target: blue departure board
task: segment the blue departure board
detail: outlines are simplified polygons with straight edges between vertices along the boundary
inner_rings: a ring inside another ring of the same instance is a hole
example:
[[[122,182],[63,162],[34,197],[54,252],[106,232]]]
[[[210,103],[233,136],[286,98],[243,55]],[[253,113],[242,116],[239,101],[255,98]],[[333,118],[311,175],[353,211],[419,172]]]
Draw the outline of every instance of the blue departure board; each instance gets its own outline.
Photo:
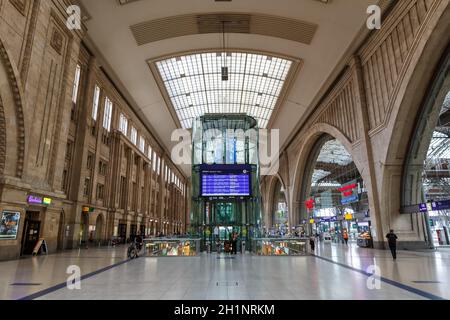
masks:
[[[250,196],[250,174],[202,174],[202,196],[206,197],[225,196]]]

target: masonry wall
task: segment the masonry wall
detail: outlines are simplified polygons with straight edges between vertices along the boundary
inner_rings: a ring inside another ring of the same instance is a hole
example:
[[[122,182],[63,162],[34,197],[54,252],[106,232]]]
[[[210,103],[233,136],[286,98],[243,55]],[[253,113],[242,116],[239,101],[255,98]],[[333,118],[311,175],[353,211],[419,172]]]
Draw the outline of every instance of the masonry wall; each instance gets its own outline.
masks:
[[[132,108],[98,65],[94,54],[84,46],[85,29],[70,31],[66,26],[67,16],[66,9],[70,2],[65,0],[0,0],[0,215],[3,211],[20,212],[18,232],[16,239],[0,240],[0,260],[18,258],[24,250],[23,241],[27,223],[32,220],[41,222],[38,237],[46,240],[50,254],[60,250],[92,245],[106,245],[118,232],[119,223],[127,226],[126,239],[131,236],[131,226],[148,234],[163,231],[167,233],[184,232],[186,228],[186,181],[182,173],[178,171],[152,133],[138,118]],[[141,135],[146,138],[144,153],[130,139],[130,131],[125,134],[119,131],[119,118],[121,113],[127,116],[130,128],[135,127],[138,132],[138,142]],[[114,103],[110,131],[103,129],[105,97]],[[97,122],[92,117],[95,84],[101,88],[98,110]],[[82,69],[76,103],[72,102],[77,64]],[[28,196],[51,198],[51,204],[30,204]],[[167,180],[163,173],[167,165],[178,176],[176,181]],[[160,158],[158,171],[153,162],[156,157]],[[89,213],[83,214],[83,208],[88,208]]]
[[[302,184],[308,180],[305,174],[310,153],[318,139],[325,133],[337,138],[352,156],[366,184],[368,191],[373,234],[376,247],[384,247],[384,236],[391,228],[395,229],[401,240],[400,247],[411,248],[425,247],[425,232],[422,214],[402,214],[401,205],[403,169],[415,123],[432,77],[450,41],[449,17],[450,16],[449,0],[413,0],[396,2],[383,21],[382,29],[372,32],[361,47],[348,58],[346,67],[328,90],[326,95],[320,98],[314,112],[303,120],[303,124],[293,136],[283,152],[284,156],[280,161],[280,177],[266,177],[264,183],[266,192],[263,196],[266,204],[266,218],[270,215],[271,186],[274,179],[280,179],[286,187],[290,215],[290,225],[297,225],[304,219],[308,219],[304,203],[306,199],[302,192]]]

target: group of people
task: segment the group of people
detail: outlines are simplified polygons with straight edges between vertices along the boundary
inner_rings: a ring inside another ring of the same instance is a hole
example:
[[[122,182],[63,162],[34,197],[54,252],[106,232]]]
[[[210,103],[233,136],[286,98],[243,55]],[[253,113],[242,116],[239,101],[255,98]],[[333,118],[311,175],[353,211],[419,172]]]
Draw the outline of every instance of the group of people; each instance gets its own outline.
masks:
[[[394,230],[391,229],[389,233],[385,236],[388,241],[388,245],[392,255],[393,259],[396,260],[397,258],[397,244],[398,236],[395,234]],[[309,239],[311,250],[313,252],[315,252],[316,242],[317,235],[312,235]],[[347,232],[345,232],[343,238],[345,242],[346,245],[348,245],[348,241],[349,237]]]
[[[229,240],[225,241],[224,244],[224,250],[226,253],[237,254],[238,242],[239,238],[239,234],[236,232],[232,232],[230,235]],[[221,249],[221,243],[219,239],[220,238],[217,238],[216,243],[217,248],[217,252],[220,253]]]

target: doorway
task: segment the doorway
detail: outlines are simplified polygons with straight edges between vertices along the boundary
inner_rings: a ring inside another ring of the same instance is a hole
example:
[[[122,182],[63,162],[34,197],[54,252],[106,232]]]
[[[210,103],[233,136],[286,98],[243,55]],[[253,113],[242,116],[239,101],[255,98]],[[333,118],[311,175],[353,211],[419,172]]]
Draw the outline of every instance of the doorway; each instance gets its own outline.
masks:
[[[127,239],[126,234],[127,236],[127,224],[121,223],[123,224],[119,224],[118,229],[118,235],[122,243],[126,243]]]
[[[95,233],[95,238],[96,244],[101,244],[102,240],[103,228],[103,215],[100,214],[97,218],[96,222]]]
[[[80,247],[87,247],[89,234],[89,215],[86,213],[82,212],[81,215],[80,234]]]
[[[65,217],[64,212],[63,210],[60,214],[59,226],[58,231],[57,250],[59,251],[64,250],[64,242],[65,224]]]
[[[22,238],[21,256],[27,255],[31,255],[36,244],[39,240],[40,237],[41,221],[39,220],[40,212],[26,211],[26,217],[24,225],[24,230]]]

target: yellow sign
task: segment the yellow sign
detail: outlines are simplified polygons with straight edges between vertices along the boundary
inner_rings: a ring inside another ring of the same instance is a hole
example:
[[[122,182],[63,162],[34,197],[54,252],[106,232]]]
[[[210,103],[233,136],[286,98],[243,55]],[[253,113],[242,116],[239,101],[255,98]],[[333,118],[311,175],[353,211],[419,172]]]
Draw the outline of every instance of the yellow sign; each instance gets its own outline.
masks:
[[[310,221],[310,224],[314,224],[315,222],[314,218],[313,220],[312,218]]]
[[[43,204],[47,205],[51,205],[52,201],[52,199],[50,198],[44,197],[43,200]]]
[[[345,220],[353,220],[353,214],[347,213],[345,216]]]

